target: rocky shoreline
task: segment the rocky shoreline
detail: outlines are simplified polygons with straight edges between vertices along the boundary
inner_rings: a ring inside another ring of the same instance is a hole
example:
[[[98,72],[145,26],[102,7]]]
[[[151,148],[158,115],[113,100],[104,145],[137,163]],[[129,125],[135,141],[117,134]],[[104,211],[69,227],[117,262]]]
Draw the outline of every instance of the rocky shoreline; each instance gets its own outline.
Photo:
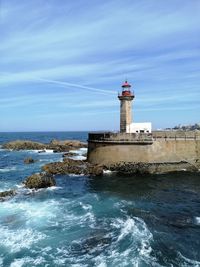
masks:
[[[6,143],[2,145],[3,150],[4,149],[15,150],[17,151],[22,150],[38,150],[42,152],[45,152],[45,150],[53,150],[54,153],[59,152],[68,152],[71,150],[75,150],[81,148],[87,148],[87,143],[82,142],[77,140],[66,140],[62,141],[54,139],[49,143],[46,143],[48,144],[38,142],[23,140],[17,140]]]
[[[25,179],[23,183],[26,188],[33,189],[37,189],[50,187],[56,185],[56,181],[54,176],[59,175],[71,175],[69,174],[92,176],[102,176],[105,170],[113,171],[122,174],[137,175],[141,175],[160,174],[169,172],[184,171],[195,172],[199,171],[197,167],[185,161],[177,162],[155,163],[143,163],[121,162],[117,164],[109,165],[110,166],[92,164],[84,160],[76,160],[69,158],[75,155],[72,151],[82,148],[86,148],[88,144],[79,141],[71,140],[60,141],[56,140],[52,140],[49,144],[45,144],[31,141],[16,140],[5,144],[1,147],[4,149],[15,150],[17,151],[22,150],[38,150],[39,154],[41,149],[44,153],[46,149],[50,149],[55,152],[63,152],[62,161],[49,163],[41,167],[41,172],[33,174]],[[15,196],[16,194],[16,190],[7,190],[9,191],[0,192],[0,200],[4,200],[5,198]],[[31,158],[24,158],[24,164],[32,164],[37,162]]]

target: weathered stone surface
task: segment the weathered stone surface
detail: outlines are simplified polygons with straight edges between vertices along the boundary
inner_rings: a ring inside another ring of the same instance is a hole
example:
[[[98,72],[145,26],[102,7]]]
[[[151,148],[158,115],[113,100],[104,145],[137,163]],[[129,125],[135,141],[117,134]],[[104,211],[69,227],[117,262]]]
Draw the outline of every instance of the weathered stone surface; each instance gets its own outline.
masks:
[[[106,167],[112,171],[116,171],[120,173],[135,174],[158,174],[170,172],[181,171],[198,171],[198,169],[193,165],[187,162],[182,161],[180,162],[175,162],[155,163],[151,163],[135,162],[137,163],[129,162],[122,162],[114,164],[108,166]]]
[[[167,172],[169,167],[169,171],[178,171],[186,167],[180,167],[186,165],[181,162],[188,162],[186,170],[190,164],[192,166],[191,170],[198,170],[200,167],[200,133],[183,131],[181,133],[174,131],[170,131],[162,132],[158,131],[153,133],[153,139],[151,138],[151,142],[147,139],[148,135],[138,134],[140,135],[124,133],[93,133],[89,134],[88,145],[88,162],[95,164],[101,164],[106,166],[123,162],[129,163],[130,162],[134,164],[143,162],[151,165],[146,166],[153,166],[158,169],[158,172]],[[137,168],[140,169],[141,165]]]
[[[57,185],[56,184],[55,180],[52,175],[41,173],[37,173],[30,176],[24,181],[25,187],[32,189],[33,188],[37,189],[41,188],[45,188],[53,186]]]
[[[16,194],[15,190],[10,190],[6,191],[0,192],[0,198],[1,200],[7,197],[10,197],[15,195]]]
[[[34,150],[45,149],[46,147],[46,145],[41,143],[37,142],[22,140],[15,140],[17,141],[12,141],[7,143],[2,146],[4,149],[21,150]]]
[[[81,175],[81,174],[85,175],[98,176],[103,174],[103,167],[98,165],[94,165],[90,164],[85,161],[69,159],[70,158],[64,158],[63,162],[56,162],[47,164],[42,167],[42,170],[49,174],[53,175],[60,174],[74,174]]]
[[[29,158],[25,158],[24,161],[25,164],[31,164],[36,162],[37,161],[32,158],[28,157]]]

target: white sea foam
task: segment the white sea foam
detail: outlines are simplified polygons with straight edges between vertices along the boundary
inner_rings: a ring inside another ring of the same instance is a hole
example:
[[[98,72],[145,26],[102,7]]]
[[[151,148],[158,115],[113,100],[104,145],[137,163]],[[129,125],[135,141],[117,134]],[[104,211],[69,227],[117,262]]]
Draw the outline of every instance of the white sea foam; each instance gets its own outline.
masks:
[[[114,267],[114,264],[122,266],[130,265],[130,261],[133,266],[139,266],[141,260],[146,262],[147,265],[154,260],[150,255],[152,248],[151,250],[150,242],[153,238],[152,234],[148,229],[144,221],[136,217],[132,218],[128,216],[126,220],[122,219],[116,219],[111,223],[112,227],[120,230],[116,241],[111,244],[110,250],[110,254],[109,258],[111,258]],[[118,245],[123,244],[129,239],[129,246],[122,251],[118,251]],[[105,260],[108,258],[106,256]]]
[[[9,150],[5,149],[0,148],[0,151],[7,151]]]
[[[54,153],[52,149],[43,149],[41,150],[35,149],[31,150],[21,150],[21,152],[36,153],[38,153],[42,155],[49,154],[50,154]]]
[[[20,267],[24,266],[28,264],[31,264],[33,266],[45,266],[43,265],[46,261],[41,257],[39,256],[35,259],[34,259],[30,257],[25,257],[21,259],[16,259],[11,263],[10,267]]]
[[[106,174],[111,174],[114,173],[110,170],[103,170],[103,173]]]
[[[42,202],[42,206],[40,203],[31,201],[15,202],[4,202],[1,204],[0,211],[0,215],[9,213],[12,214],[19,214],[19,216],[23,216],[23,220],[26,225],[26,226],[39,225],[45,225],[50,221],[55,219],[56,218],[60,208],[59,205],[58,201],[54,200],[48,200]]]
[[[200,266],[200,261],[193,260],[188,258],[184,256],[179,252],[178,251],[178,255],[181,260],[182,261],[180,266],[187,267],[187,266],[198,267]]]
[[[43,150],[46,151],[44,153],[52,154],[53,152],[54,154],[54,150],[48,149]],[[43,152],[41,153],[42,154],[43,154]]]
[[[135,221],[133,219],[129,218],[124,222],[123,223],[123,227],[121,228],[121,232],[119,236],[118,237],[118,241],[119,241],[123,238],[128,234],[134,231],[135,229],[134,230],[135,226]],[[119,223],[119,220],[118,221]]]
[[[101,263],[96,266],[98,267],[107,267],[107,264],[105,262],[101,262]]]
[[[83,204],[81,201],[80,204],[83,209],[88,211],[89,209],[91,211],[92,210],[92,206],[89,204]]]
[[[82,174],[68,174],[72,177],[77,177],[84,176],[83,172]]]
[[[6,172],[15,171],[17,169],[16,166],[11,166],[13,167],[0,168],[0,172]]]
[[[72,156],[71,158],[75,160],[86,160],[86,157],[84,156],[78,155],[76,156]]]
[[[81,148],[77,150],[70,150],[69,152],[74,154],[75,155],[68,157],[73,159],[76,160],[85,160],[88,158],[84,156],[83,156],[86,152],[87,154],[87,148]]]
[[[200,225],[200,217],[195,217],[195,223],[198,225]]]
[[[51,191],[58,190],[62,189],[62,187],[56,186],[53,186],[49,187],[43,190]]]
[[[29,228],[13,230],[8,228],[9,227],[1,227],[0,230],[0,234],[1,238],[0,240],[0,244],[2,247],[6,247],[10,251],[14,253],[18,252],[22,249],[25,248],[29,249],[32,245],[33,244],[38,242],[46,237],[46,235],[37,231],[33,230]]]
[[[77,154],[83,154],[87,153],[87,148],[81,148],[77,150],[70,150],[69,152]]]

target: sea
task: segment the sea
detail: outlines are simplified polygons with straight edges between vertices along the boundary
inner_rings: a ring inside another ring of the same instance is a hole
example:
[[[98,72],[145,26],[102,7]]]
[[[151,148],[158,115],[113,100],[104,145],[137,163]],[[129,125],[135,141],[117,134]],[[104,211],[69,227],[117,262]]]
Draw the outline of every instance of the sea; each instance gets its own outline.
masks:
[[[21,151],[15,151],[5,150],[0,147],[0,191],[17,189],[17,195],[0,202],[0,266],[5,267],[61,266],[72,267],[123,267],[200,266],[200,173],[192,173],[184,172],[144,176],[134,176],[105,172],[102,177],[90,177],[82,175],[56,175],[56,186],[47,189],[33,190],[25,189],[22,182],[30,175],[41,171],[41,167],[49,162],[62,161],[62,153],[54,153],[50,150],[42,153],[33,150]],[[0,133],[0,145],[9,141],[20,139],[37,141],[47,143],[54,139],[64,140],[71,139],[86,141],[88,132],[35,132],[33,133]],[[78,149],[73,159],[83,159],[86,149]],[[33,164],[24,164],[25,157],[32,157],[38,161]]]

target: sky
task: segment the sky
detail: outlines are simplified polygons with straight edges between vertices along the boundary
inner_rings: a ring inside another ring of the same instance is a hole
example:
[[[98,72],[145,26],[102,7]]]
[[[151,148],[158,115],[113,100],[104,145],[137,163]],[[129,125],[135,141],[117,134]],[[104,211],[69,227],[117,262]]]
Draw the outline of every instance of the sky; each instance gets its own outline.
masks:
[[[74,1],[70,0],[0,0],[0,131],[46,131],[119,130],[119,101],[117,96],[121,89],[121,85],[126,78],[132,85],[135,95],[133,103],[133,122],[152,122],[154,129],[172,127],[178,124],[188,124],[199,123],[200,101],[200,0],[194,0],[78,0]]]

